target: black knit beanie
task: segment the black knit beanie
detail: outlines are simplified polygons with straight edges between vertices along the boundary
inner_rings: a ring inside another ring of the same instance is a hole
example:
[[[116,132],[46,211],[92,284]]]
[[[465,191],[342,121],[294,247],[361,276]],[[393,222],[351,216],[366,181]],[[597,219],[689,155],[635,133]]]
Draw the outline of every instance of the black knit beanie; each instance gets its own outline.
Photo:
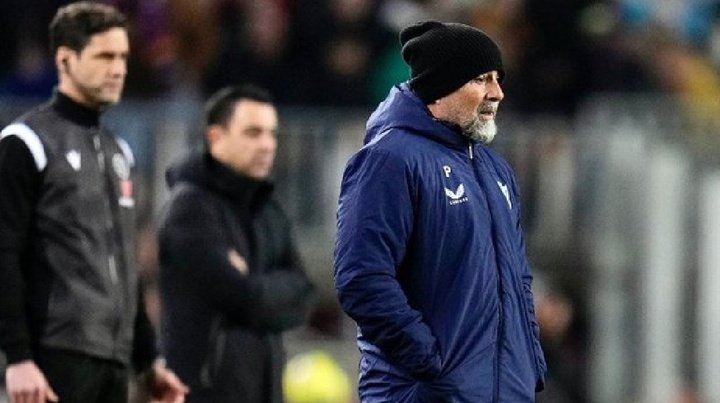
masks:
[[[458,23],[444,23],[436,21],[425,21],[404,28],[400,33],[399,37],[402,48],[402,57],[411,69],[411,78],[409,85],[424,103],[428,104],[453,92],[475,77],[494,70],[498,71],[501,79],[504,74],[500,50],[494,41],[483,32],[473,27]]]

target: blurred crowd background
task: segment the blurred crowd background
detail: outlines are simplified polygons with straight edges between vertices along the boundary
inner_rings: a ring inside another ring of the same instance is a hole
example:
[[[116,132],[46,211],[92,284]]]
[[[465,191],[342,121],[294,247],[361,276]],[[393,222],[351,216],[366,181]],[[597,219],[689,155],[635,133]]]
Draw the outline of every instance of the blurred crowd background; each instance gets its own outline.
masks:
[[[516,168],[521,184],[529,256],[534,267],[537,314],[549,365],[548,390],[539,396],[539,402],[605,402],[692,403],[720,401],[720,193],[720,0],[106,0],[130,16],[132,54],[124,101],[108,113],[107,123],[134,148],[140,172],[139,253],[149,304],[157,314],[155,221],[167,196],[162,173],[169,163],[200,144],[200,109],[205,96],[226,85],[252,81],[271,90],[280,108],[282,126],[275,178],[280,198],[297,224],[297,233],[309,270],[323,292],[309,326],[288,336],[289,356],[320,350],[336,361],[351,383],[357,381],[353,323],[340,312],[332,286],[335,206],[340,178],[346,159],[361,145],[365,119],[393,84],[406,80],[410,73],[401,58],[397,34],[403,26],[425,18],[463,22],[483,29],[499,42],[506,66],[505,95],[498,118],[500,130],[494,145]],[[57,78],[47,44],[47,26],[57,7],[70,2],[55,0],[3,0],[0,14],[0,122],[4,125],[19,113],[50,95]]]
[[[717,23],[720,13],[716,0],[304,0],[104,0],[125,12],[133,21],[133,57],[126,95],[139,98],[200,97],[226,84],[241,81],[256,81],[271,90],[279,103],[312,106],[370,106],[386,96],[388,86],[406,78],[408,72],[399,55],[397,34],[404,25],[426,18],[460,21],[480,27],[500,42],[509,74],[505,87],[508,107],[523,113],[548,113],[571,116],[588,96],[598,92],[619,91],[625,93],[656,91],[695,96],[695,113],[709,113],[707,103],[718,95],[716,68],[720,60],[720,34]],[[0,48],[0,93],[11,96],[45,96],[55,81],[54,67],[47,51],[47,22],[64,0],[4,0],[0,17],[0,32],[6,43]]]

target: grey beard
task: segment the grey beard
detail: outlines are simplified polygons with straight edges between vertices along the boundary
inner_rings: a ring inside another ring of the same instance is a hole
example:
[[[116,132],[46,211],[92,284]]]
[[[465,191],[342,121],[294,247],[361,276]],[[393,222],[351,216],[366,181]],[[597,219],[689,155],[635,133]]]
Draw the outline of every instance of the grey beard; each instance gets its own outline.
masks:
[[[494,120],[483,120],[477,117],[471,122],[462,128],[462,134],[474,141],[484,144],[488,144],[492,142],[497,132],[497,127]]]

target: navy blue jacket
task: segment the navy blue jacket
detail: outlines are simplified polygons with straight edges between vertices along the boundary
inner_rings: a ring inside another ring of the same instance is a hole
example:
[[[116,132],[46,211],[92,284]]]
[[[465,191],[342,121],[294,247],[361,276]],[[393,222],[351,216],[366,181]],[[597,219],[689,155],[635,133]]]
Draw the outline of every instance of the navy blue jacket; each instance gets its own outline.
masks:
[[[362,402],[534,402],[534,393],[542,388],[546,365],[540,345],[534,311],[531,280],[520,221],[519,197],[512,169],[497,153],[464,137],[457,128],[435,119],[419,98],[405,84],[394,88],[369,119],[364,147],[349,160],[343,177],[338,210],[338,231],[335,255],[335,284],[343,310],[358,323],[358,345],[361,353],[359,389]]]

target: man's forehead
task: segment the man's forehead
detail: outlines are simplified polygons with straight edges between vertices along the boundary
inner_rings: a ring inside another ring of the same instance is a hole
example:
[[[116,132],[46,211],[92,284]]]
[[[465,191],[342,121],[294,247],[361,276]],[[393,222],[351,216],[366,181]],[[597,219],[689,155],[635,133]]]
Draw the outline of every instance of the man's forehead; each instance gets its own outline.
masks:
[[[250,99],[240,99],[235,103],[234,110],[234,115],[247,115],[249,116],[261,114],[276,114],[276,110],[273,104],[265,102],[262,102]]]
[[[108,47],[124,49],[129,49],[129,37],[127,31],[123,28],[117,27],[109,30],[93,34],[89,39],[85,48],[94,47],[101,47],[103,48]]]
[[[277,126],[278,119],[276,109],[273,105],[269,103],[246,99],[244,99],[237,102],[233,111],[232,120],[239,123],[248,124],[259,124]]]

